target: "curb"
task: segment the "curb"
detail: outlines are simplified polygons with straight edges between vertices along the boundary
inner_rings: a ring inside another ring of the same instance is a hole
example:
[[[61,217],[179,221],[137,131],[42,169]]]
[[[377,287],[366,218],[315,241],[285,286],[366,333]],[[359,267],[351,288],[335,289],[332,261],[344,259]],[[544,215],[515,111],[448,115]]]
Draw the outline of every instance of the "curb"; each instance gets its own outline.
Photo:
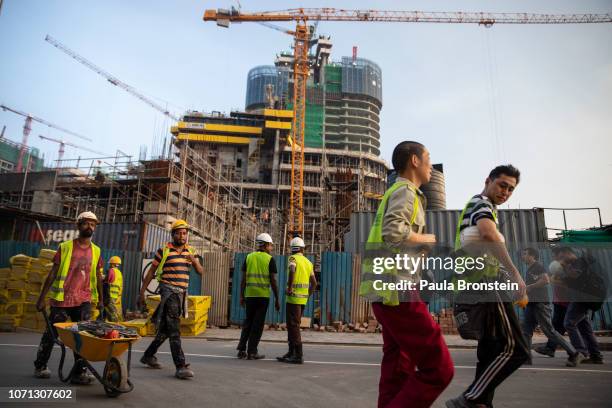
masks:
[[[358,347],[381,348],[382,344],[365,343],[345,342],[335,342],[313,341],[303,341],[302,344],[325,346],[325,345],[332,346],[351,346]],[[201,339],[211,341],[220,341],[237,342],[239,339],[217,337],[211,337],[198,336],[194,337],[188,337],[191,339]],[[476,345],[448,345],[448,349],[476,349]],[[288,343],[284,340],[266,340],[262,339],[260,343],[284,344]]]

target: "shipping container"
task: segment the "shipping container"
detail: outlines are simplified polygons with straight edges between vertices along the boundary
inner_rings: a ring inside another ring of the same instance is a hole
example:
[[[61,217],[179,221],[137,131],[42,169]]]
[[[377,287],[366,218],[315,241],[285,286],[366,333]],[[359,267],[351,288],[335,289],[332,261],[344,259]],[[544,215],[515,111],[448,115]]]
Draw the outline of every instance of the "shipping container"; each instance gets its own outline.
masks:
[[[157,225],[145,222],[139,223],[102,223],[98,225],[94,233],[93,240],[98,246],[105,248],[126,251],[135,251],[149,253],[154,252],[171,239],[170,230]],[[38,224],[34,223],[26,223],[18,227],[15,233],[15,240],[41,243],[53,247],[64,241],[76,238],[79,234],[75,223],[43,222]]]
[[[523,210],[499,210],[499,220],[500,230],[508,244],[543,242],[547,241],[547,235],[543,209],[525,209]],[[436,235],[437,243],[444,245],[453,245],[455,238],[456,229],[461,210],[427,210],[426,215],[426,232]],[[372,224],[375,217],[375,212],[357,212],[350,215],[350,231],[344,235],[344,251],[362,254]]]

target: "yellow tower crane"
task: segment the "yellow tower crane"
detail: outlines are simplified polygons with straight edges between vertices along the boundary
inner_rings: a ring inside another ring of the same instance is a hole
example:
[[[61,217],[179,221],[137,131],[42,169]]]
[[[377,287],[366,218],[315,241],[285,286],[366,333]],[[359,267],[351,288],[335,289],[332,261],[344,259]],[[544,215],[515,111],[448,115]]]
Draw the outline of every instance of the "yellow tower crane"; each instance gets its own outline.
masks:
[[[476,24],[490,27],[494,24],[567,24],[590,23],[612,23],[612,13],[604,14],[549,14],[515,13],[455,12],[388,11],[384,10],[349,10],[329,8],[301,8],[278,11],[244,12],[233,9],[205,10],[203,21],[216,21],[218,26],[229,27],[229,23],[254,22],[259,23],[289,21],[296,22],[296,30],[286,32],[294,37],[294,76],[293,105],[294,113],[292,131],[292,162],[289,228],[290,235],[301,235],[303,231],[303,179],[305,114],[306,106],[306,84],[310,69],[308,60],[309,40],[309,32],[308,21],[386,22],[419,23],[441,23]]]

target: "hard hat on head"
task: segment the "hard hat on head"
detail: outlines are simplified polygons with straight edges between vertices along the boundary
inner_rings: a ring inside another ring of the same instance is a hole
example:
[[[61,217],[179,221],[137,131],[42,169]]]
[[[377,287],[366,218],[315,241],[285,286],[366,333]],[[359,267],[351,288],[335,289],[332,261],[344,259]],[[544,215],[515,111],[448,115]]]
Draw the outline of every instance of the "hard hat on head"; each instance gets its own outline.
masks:
[[[82,221],[89,220],[96,221],[94,222],[99,223],[99,221],[97,217],[93,212],[87,211],[79,214],[77,218],[77,223],[81,223]]]
[[[178,229],[189,229],[189,226],[185,220],[179,219],[172,223],[171,228],[172,231],[174,231]]]
[[[552,261],[549,265],[549,270],[550,274],[554,275],[561,274],[563,271],[564,270],[562,265],[560,262],[556,261]]]
[[[305,248],[305,244],[302,238],[298,237],[294,237],[290,242],[290,246],[292,250],[299,250],[303,248]]]
[[[116,256],[110,257],[109,264],[116,264],[121,265],[122,262],[121,261],[120,257]]]
[[[268,244],[273,244],[273,241],[271,236],[267,233],[260,233],[256,238],[256,243],[259,245]]]

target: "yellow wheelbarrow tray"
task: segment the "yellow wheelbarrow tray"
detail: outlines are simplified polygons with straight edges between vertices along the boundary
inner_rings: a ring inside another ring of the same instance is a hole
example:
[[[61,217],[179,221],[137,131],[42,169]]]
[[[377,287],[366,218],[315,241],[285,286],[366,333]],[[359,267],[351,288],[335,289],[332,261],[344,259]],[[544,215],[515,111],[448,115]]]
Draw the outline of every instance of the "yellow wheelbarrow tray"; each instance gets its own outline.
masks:
[[[62,353],[58,370],[58,376],[62,382],[69,382],[74,370],[77,366],[76,362],[70,373],[64,378],[63,373],[63,367],[67,347],[73,350],[84,367],[86,367],[103,386],[108,397],[116,397],[121,394],[130,392],[135,388],[129,378],[131,359],[132,345],[142,337],[111,339],[100,338],[84,333],[70,330],[77,322],[54,323],[57,333],[57,337],[53,336],[54,342],[60,346]],[[100,362],[105,360],[104,372],[100,375],[90,362]],[[46,312],[43,313],[51,334],[54,334]],[[127,351],[127,365],[121,357]]]
[[[107,339],[95,337],[96,336],[71,331],[70,328],[78,323],[70,322],[56,323],[54,325],[58,333],[59,338],[65,345],[74,351],[86,360],[93,362],[106,361],[110,357],[120,357],[124,352],[128,350],[131,344],[140,339],[140,337],[134,338]]]

